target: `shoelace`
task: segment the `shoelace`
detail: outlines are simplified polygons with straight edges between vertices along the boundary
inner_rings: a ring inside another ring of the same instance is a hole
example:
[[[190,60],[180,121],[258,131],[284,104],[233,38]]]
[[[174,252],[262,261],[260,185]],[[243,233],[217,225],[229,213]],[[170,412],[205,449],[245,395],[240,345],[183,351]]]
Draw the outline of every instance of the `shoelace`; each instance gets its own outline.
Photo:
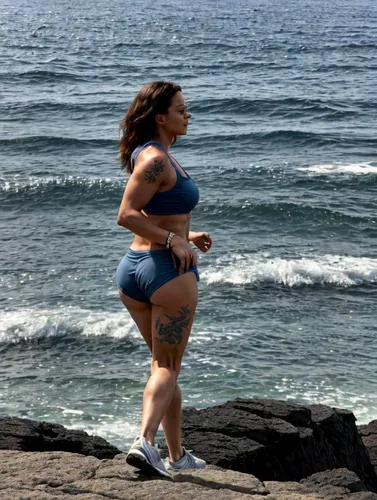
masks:
[[[187,452],[186,455],[186,459],[188,464],[192,466],[195,466],[196,464],[195,458],[193,456],[190,452]]]
[[[163,450],[159,448],[159,447],[158,443],[155,443],[155,444],[152,448],[156,449],[161,458],[161,455]],[[142,444],[142,441],[140,436],[137,436],[134,441],[134,444],[138,443]],[[148,441],[147,444],[149,444]],[[151,446],[150,444],[149,446]]]

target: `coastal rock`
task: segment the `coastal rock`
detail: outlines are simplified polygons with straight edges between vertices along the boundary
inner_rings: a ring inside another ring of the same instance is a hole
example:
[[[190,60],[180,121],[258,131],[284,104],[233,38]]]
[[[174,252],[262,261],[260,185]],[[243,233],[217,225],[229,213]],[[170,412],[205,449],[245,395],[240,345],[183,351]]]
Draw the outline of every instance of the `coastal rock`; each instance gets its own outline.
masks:
[[[99,459],[111,458],[122,452],[102,438],[97,436],[89,436],[86,432],[77,430],[68,430],[64,426],[56,424],[36,421],[14,417],[4,417],[0,419],[0,450],[41,451],[64,451],[86,455],[91,455]]]
[[[377,458],[377,420],[357,429],[353,413],[320,405],[307,406],[288,404],[282,401],[238,399],[221,405],[200,410],[189,408],[183,410],[182,431],[184,446],[206,460],[209,465],[204,471],[189,471],[176,475],[173,483],[139,475],[125,463],[125,455],[100,437],[87,435],[84,431],[67,430],[60,425],[17,418],[0,418],[0,449],[17,451],[0,451],[0,500],[69,498],[74,495],[80,500],[98,500],[102,498],[156,498],[155,493],[165,498],[195,498],[215,499],[250,498],[274,500],[329,499],[377,500],[377,483],[375,469]],[[366,449],[370,449],[373,465]],[[29,450],[36,453],[21,453]],[[23,491],[16,493],[17,488]]]
[[[369,423],[370,424],[358,426],[358,429],[364,444],[368,450],[371,462],[374,468],[377,475],[377,420],[374,420]]]
[[[345,468],[355,473],[371,491],[377,491],[377,477],[366,448],[355,424],[356,419],[352,412],[333,408],[323,405],[313,405],[307,406],[288,404],[282,401],[237,399],[218,406],[197,410],[193,408],[183,409],[182,432],[184,446],[211,464],[253,475],[262,481],[299,481],[315,473],[332,469]]]
[[[210,466],[203,470],[186,471],[174,475],[173,481],[162,478],[144,476],[126,464],[124,454],[119,454],[113,459],[98,460],[94,457],[61,452],[38,452],[0,451],[0,500],[110,500],[154,500],[158,499],[171,500],[347,500],[377,500],[377,495],[370,492],[351,493],[356,484],[358,489],[362,484],[356,476],[348,471],[331,471],[331,475],[306,479],[300,483],[292,482],[283,483],[273,482],[262,482],[251,475]]]
[[[308,487],[312,490],[320,489],[328,485],[345,488],[352,492],[356,492],[367,491],[363,483],[355,473],[343,468],[344,469],[338,469],[325,471],[314,474],[308,478],[300,481],[302,484]]]

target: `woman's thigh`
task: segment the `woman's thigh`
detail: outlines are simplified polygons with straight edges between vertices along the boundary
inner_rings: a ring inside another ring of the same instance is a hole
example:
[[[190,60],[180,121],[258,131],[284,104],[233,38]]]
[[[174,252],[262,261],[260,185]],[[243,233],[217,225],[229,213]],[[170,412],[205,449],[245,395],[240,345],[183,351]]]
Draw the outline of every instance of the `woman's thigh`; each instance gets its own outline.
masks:
[[[141,302],[134,299],[124,294],[124,293],[118,289],[121,300],[123,304],[127,309],[132,318],[136,324],[140,332],[148,346],[152,353],[152,337],[151,326],[152,306],[150,302]]]
[[[153,361],[158,361],[161,365],[170,367],[179,373],[181,361],[191,330],[197,305],[198,293],[197,279],[195,273],[188,272],[168,282],[155,291],[150,300],[152,304],[151,324]]]

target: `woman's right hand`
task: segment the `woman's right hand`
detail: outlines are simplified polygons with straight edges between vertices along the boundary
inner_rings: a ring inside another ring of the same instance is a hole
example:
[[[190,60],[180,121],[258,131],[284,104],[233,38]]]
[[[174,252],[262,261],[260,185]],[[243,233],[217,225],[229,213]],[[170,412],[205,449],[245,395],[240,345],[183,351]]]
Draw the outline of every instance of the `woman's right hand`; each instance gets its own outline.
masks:
[[[198,258],[195,250],[191,247],[189,243],[179,236],[175,235],[172,240],[170,245],[174,266],[180,275],[191,268],[191,267],[196,266]]]

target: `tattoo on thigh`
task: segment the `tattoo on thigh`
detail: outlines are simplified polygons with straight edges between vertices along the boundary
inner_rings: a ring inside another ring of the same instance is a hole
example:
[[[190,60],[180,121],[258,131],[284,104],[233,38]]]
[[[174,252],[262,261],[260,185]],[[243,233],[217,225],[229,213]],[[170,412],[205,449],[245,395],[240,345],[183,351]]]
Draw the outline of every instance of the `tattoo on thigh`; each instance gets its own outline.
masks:
[[[157,332],[157,339],[158,343],[167,342],[170,344],[180,344],[182,340],[183,330],[188,326],[190,319],[190,314],[189,305],[185,306],[182,306],[179,312],[179,316],[172,316],[164,314],[165,317],[169,319],[169,323],[161,323],[160,318],[157,318],[155,327]]]
[[[156,181],[156,176],[164,170],[164,161],[162,160],[154,160],[154,163],[152,167],[148,169],[145,173],[144,178],[148,183],[152,183]]]

